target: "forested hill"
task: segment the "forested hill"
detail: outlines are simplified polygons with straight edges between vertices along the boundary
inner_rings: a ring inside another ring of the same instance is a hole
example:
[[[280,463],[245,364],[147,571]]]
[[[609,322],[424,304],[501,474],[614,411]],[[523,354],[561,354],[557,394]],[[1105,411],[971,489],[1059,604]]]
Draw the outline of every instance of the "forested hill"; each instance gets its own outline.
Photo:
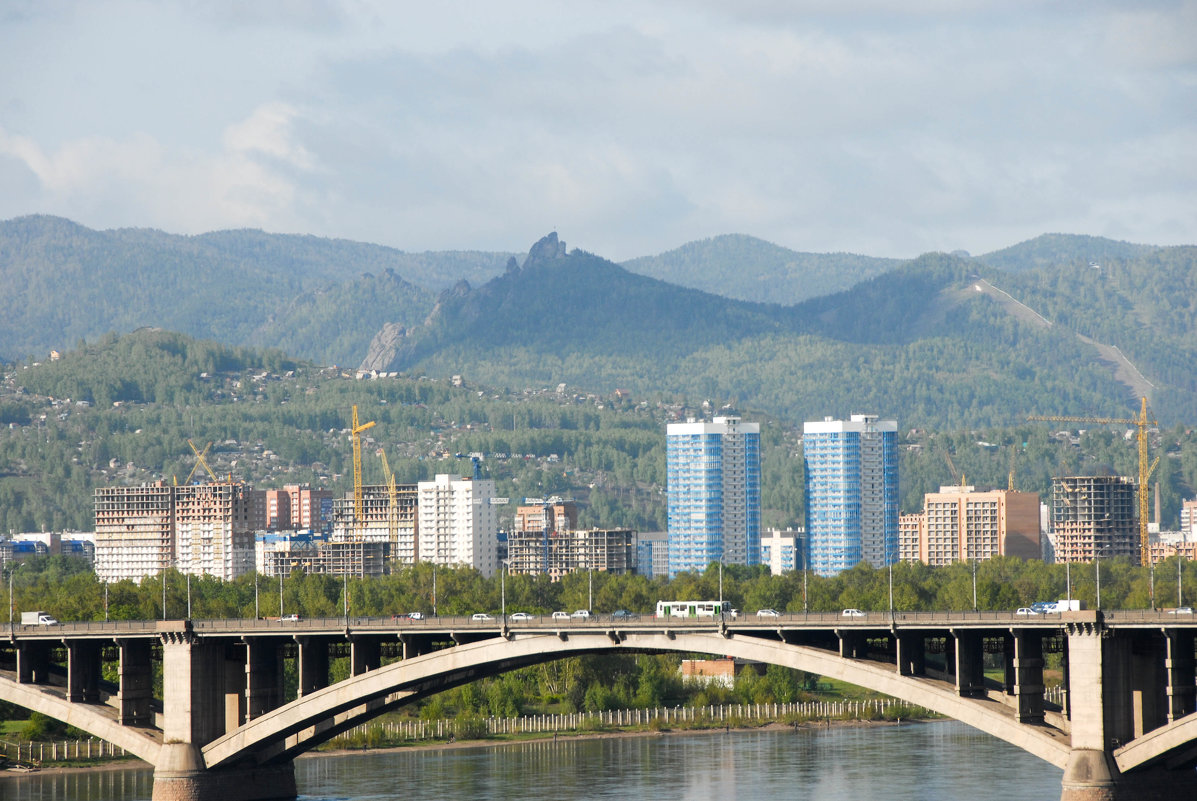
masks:
[[[735,299],[766,303],[792,304],[841,291],[867,279],[893,269],[904,262],[898,259],[877,258],[847,253],[821,254],[798,252],[747,235],[729,234],[690,243],[662,254],[637,258],[621,264],[629,271],[673,284]]]
[[[265,234],[259,231],[227,231],[191,237],[144,229],[94,231],[61,218],[34,215],[0,223],[0,358],[16,359],[71,347],[81,339],[93,340],[108,331],[125,332],[144,326],[159,326],[235,345],[286,346],[295,356],[328,362],[357,361],[380,322],[362,302],[377,291],[392,315],[401,310],[418,323],[431,307],[436,292],[464,277],[479,279],[500,273],[510,254],[459,252],[411,254],[380,246],[314,237]],[[335,319],[342,332],[321,323]]]
[[[504,386],[551,386],[560,382],[603,390],[622,387],[644,395],[663,391],[760,408],[799,420],[862,409],[885,410],[908,424],[942,428],[1015,423],[1031,413],[1128,417],[1137,399],[1098,345],[1117,346],[1152,385],[1151,402],[1163,421],[1197,417],[1197,389],[1181,368],[1194,351],[1193,322],[1176,320],[1197,293],[1167,294],[1162,286],[1190,287],[1195,277],[1192,248],[1152,248],[1141,257],[1095,269],[1085,260],[1011,274],[988,267],[980,259],[931,253],[843,292],[788,307],[733,301],[636,276],[590,253],[568,252],[553,234],[534,246],[522,269],[512,265],[506,274],[475,290],[463,285],[443,295],[427,324],[370,351],[366,368],[434,374],[463,373],[484,382]],[[1001,286],[1016,287],[1030,306],[1026,314],[1005,301]]]

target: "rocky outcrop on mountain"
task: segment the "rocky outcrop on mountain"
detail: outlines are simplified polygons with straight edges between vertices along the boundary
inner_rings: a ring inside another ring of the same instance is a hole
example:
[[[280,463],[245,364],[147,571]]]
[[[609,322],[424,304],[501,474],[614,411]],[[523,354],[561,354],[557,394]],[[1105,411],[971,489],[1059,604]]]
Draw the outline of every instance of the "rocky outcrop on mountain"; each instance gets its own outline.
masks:
[[[384,371],[389,369],[389,365],[395,361],[398,353],[406,343],[407,337],[407,328],[397,323],[387,323],[374,337],[371,342],[365,358],[358,369],[362,371]]]

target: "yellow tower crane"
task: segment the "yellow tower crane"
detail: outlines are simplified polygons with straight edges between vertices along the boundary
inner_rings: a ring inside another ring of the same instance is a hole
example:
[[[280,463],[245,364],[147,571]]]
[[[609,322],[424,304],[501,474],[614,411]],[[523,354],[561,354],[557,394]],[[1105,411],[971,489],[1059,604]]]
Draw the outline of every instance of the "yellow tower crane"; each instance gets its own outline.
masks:
[[[1083,422],[1099,424],[1123,424],[1136,426],[1139,468],[1138,483],[1139,530],[1141,565],[1149,565],[1148,505],[1148,480],[1159,461],[1159,457],[1148,464],[1147,430],[1149,425],[1158,426],[1158,422],[1148,415],[1147,397],[1142,397],[1140,414],[1136,417],[1128,419],[1075,416],[1028,416],[1027,420],[1036,421],[1065,422]]]
[[[361,441],[360,433],[373,427],[376,423],[372,421],[359,425],[358,410],[357,405],[352,406],[352,417],[351,434],[353,453],[354,487],[354,506],[353,535],[355,539],[360,538],[360,527],[363,516]]]
[[[187,442],[197,459],[186,479],[184,484],[190,484],[193,477],[197,469],[202,466],[214,482],[219,480],[206,461],[205,456],[213,443],[209,442],[205,445],[202,451],[196,447],[190,438]]]
[[[380,448],[378,452],[381,458],[387,483],[389,501],[388,520],[389,538],[393,554],[398,544],[398,520],[397,487],[394,475],[390,468],[384,449]]]

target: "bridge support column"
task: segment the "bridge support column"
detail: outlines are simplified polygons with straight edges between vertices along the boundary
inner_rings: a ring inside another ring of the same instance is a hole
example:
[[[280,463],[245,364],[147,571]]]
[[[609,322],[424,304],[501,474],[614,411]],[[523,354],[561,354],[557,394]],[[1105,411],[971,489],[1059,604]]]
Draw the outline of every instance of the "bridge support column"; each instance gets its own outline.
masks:
[[[369,671],[378,669],[381,663],[381,654],[380,643],[376,638],[360,637],[352,637],[350,641],[350,676],[357,676]]]
[[[953,651],[957,693],[962,697],[974,697],[985,693],[984,683],[982,639],[980,633],[969,630],[958,630],[953,632],[954,647]]]
[[[896,648],[897,655],[896,660],[899,675],[908,676],[925,675],[926,663],[926,645],[923,634],[902,632],[897,635]]]
[[[67,701],[93,703],[99,700],[99,683],[101,668],[101,643],[93,640],[69,640],[67,644]]]
[[[1036,630],[1019,630],[1013,633],[1012,648],[1008,650],[1013,678],[1013,693],[1017,702],[1017,718],[1020,723],[1044,723],[1044,699],[1042,634]]]
[[[329,668],[328,645],[326,639],[314,637],[297,637],[298,689],[298,697],[304,697],[329,685]]]
[[[16,644],[16,675],[18,683],[40,684],[48,681],[50,661],[50,643],[45,641],[23,641]]]
[[[118,721],[121,725],[136,726],[153,724],[152,697],[153,686],[152,677],[152,650],[150,641],[142,639],[118,640],[120,657],[119,668]]]
[[[163,745],[154,772],[153,801],[272,801],[296,798],[293,764],[289,761],[278,765],[208,770],[204,762],[202,747],[225,732],[226,646],[219,642],[207,642],[195,636],[186,622],[180,630],[162,630],[163,653],[164,701]]]
[[[280,657],[279,645],[274,640],[263,638],[248,638],[246,644],[245,681],[246,721],[255,719],[281,705],[283,677],[283,661]]]
[[[1167,676],[1167,721],[1170,723],[1197,710],[1197,690],[1194,666],[1194,632],[1187,630],[1179,630],[1166,633],[1166,643],[1165,668]]]

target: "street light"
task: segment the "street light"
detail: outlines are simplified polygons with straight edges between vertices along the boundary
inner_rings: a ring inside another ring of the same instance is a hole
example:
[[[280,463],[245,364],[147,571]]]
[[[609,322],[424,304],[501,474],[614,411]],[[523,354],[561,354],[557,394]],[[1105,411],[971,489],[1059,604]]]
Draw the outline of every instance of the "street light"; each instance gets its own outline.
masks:
[[[973,596],[974,612],[978,611],[977,587],[976,578],[976,569],[977,567],[975,557],[972,561],[972,586]]]
[[[187,618],[188,620],[192,619],[191,585],[191,574],[190,572],[186,575],[187,589]]]

